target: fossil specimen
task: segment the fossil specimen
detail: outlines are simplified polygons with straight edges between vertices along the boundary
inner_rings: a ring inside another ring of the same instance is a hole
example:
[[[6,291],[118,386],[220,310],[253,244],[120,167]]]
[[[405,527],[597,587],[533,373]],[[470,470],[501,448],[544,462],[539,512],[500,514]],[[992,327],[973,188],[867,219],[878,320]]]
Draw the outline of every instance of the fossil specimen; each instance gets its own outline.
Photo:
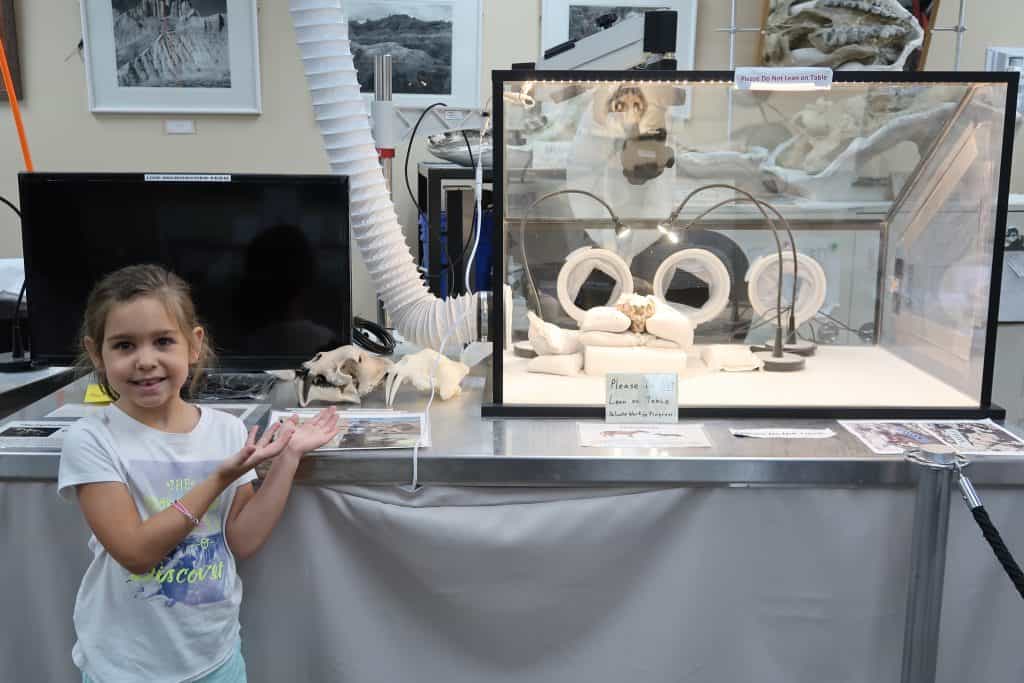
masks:
[[[454,361],[431,349],[426,349],[404,357],[388,371],[385,387],[386,406],[392,406],[396,398],[399,389],[406,380],[422,391],[431,391],[432,385],[436,387],[437,394],[441,400],[447,400],[461,393],[461,381],[469,373],[469,367],[458,361]]]
[[[904,142],[912,143],[920,153],[932,143],[952,116],[962,91],[954,88],[935,90],[900,87],[881,87],[843,100],[820,98],[797,113],[791,123],[796,135],[773,151],[762,168],[766,187],[774,192],[817,198],[850,196],[851,184],[857,177],[859,167]]]
[[[637,333],[641,333],[646,331],[646,320],[654,315],[656,308],[654,298],[649,296],[630,295],[628,296],[623,296],[615,307],[616,310],[628,317],[631,322],[630,331]]]
[[[922,44],[924,32],[914,17],[895,0],[773,0],[764,27],[763,59],[765,64],[776,66],[826,66],[836,69],[869,68],[879,70],[901,70],[909,55]]]

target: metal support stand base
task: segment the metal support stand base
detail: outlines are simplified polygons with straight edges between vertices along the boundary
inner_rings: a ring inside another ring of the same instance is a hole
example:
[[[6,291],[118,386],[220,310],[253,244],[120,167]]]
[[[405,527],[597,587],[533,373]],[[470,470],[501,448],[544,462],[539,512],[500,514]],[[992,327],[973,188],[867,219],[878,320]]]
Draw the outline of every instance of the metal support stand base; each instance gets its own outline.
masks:
[[[798,355],[807,357],[812,356],[815,354],[818,347],[816,343],[801,340],[793,342],[788,342],[784,344],[784,351]]]
[[[798,371],[804,369],[805,365],[805,359],[800,356],[784,352],[781,357],[775,357],[772,351],[758,351],[758,347],[752,347],[751,351],[754,351],[756,356],[763,361],[764,365],[762,369],[769,372],[785,372]]]
[[[783,345],[784,352],[800,356],[809,357],[815,355],[818,345],[812,342],[800,340],[795,342],[788,342]],[[750,350],[754,352],[771,352],[773,348],[771,344],[751,345]]]
[[[526,341],[522,341],[520,342],[516,342],[513,346],[513,351],[515,356],[525,358],[532,358],[537,357],[537,353],[530,342]]]

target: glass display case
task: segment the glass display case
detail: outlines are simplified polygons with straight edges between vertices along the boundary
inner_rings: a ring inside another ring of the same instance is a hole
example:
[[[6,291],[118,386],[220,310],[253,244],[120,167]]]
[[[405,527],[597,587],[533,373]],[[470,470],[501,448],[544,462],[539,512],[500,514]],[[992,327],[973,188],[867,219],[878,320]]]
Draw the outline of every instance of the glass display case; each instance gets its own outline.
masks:
[[[607,372],[677,373],[680,416],[998,417],[1001,409],[990,402],[1017,85],[1015,73],[836,72],[829,89],[736,89],[731,72],[595,72],[495,71],[493,75],[496,238],[494,296],[492,402],[484,406],[484,415],[603,417]]]

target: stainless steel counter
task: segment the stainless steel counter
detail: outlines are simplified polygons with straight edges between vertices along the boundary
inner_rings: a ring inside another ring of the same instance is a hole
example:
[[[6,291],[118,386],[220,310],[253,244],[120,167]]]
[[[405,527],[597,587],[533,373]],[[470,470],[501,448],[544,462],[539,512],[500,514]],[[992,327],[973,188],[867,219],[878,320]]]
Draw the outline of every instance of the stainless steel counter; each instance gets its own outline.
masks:
[[[462,395],[447,402],[435,400],[430,415],[433,447],[419,450],[418,481],[422,483],[469,485],[579,486],[664,485],[713,486],[778,485],[827,486],[911,486],[917,483],[920,471],[897,456],[876,456],[832,420],[703,420],[712,448],[694,449],[599,449],[579,447],[575,421],[524,419],[481,419],[483,377],[467,377]],[[303,483],[386,484],[409,482],[412,478],[412,453],[408,450],[330,451],[304,459],[297,478]],[[0,450],[0,479],[52,480],[57,477],[58,453]],[[976,486],[1024,486],[1024,457],[977,457],[968,470]],[[836,437],[822,440],[765,440],[732,437],[729,427],[827,427],[836,431]],[[81,379],[12,414],[9,419],[38,419],[64,403],[81,402],[87,380]],[[395,408],[406,410],[423,410],[427,396],[406,385]],[[291,384],[279,383],[271,399],[275,408],[295,407],[295,396]],[[362,407],[380,407],[380,398],[376,398]]]
[[[72,380],[73,376],[73,368],[65,367],[43,367],[43,368],[22,372],[0,373],[0,419],[40,399],[59,389]]]
[[[990,607],[979,611],[973,598],[981,585],[989,596],[1009,594],[1009,586],[989,554],[979,551],[980,534],[964,511],[951,519],[959,531],[949,534],[950,510],[956,506],[952,472],[909,465],[899,457],[874,455],[834,422],[823,420],[704,420],[711,449],[640,451],[580,448],[574,421],[481,419],[483,377],[470,377],[461,396],[449,402],[436,402],[431,412],[433,446],[419,453],[418,482],[486,487],[619,487],[615,494],[659,487],[680,487],[676,490],[656,492],[704,502],[715,512],[690,518],[690,523],[719,539],[740,538],[727,566],[757,568],[746,583],[754,586],[768,556],[779,568],[787,565],[786,549],[815,549],[797,569],[823,563],[824,534],[842,549],[847,539],[857,546],[856,556],[835,562],[834,584],[846,587],[871,567],[899,566],[890,579],[907,582],[907,610],[902,617],[888,608],[878,623],[889,629],[888,643],[895,642],[899,620],[904,619],[902,683],[936,680],[943,592],[951,593],[943,633],[954,633],[949,651],[962,651],[963,639],[995,623],[995,633],[1018,633],[1019,614],[1008,600],[988,598]],[[57,453],[0,451],[0,496],[19,508],[36,511],[3,532],[15,548],[35,548],[39,537],[58,538],[63,530],[58,512],[66,507],[52,491],[59,460]],[[297,478],[304,484],[396,484],[412,480],[412,460],[409,451],[331,452],[305,458]],[[1024,458],[977,458],[968,471],[1001,520],[1014,518],[1010,502],[1019,499],[1015,490],[991,491],[991,487],[1024,486]],[[290,508],[307,503],[301,512],[286,517],[276,538],[307,540],[333,528],[327,519],[341,513],[335,507],[323,518],[323,496],[344,496],[336,487],[310,486],[294,495]],[[837,436],[823,440],[760,440],[732,437],[728,428],[733,427],[832,427]],[[14,413],[13,418],[38,419],[64,403],[81,402],[87,380],[81,379]],[[504,509],[495,525],[510,526],[520,509],[493,504],[519,493],[535,499],[537,490],[458,489],[477,505]],[[1018,649],[1012,638],[1000,647],[996,674],[984,680],[1010,680]],[[275,580],[301,550],[288,548],[269,564],[264,576]],[[408,387],[401,393],[400,410],[422,410],[427,397]],[[280,383],[271,397],[275,408],[295,406],[293,386]],[[59,550],[70,546],[48,543],[44,554],[46,567],[69,567]],[[69,623],[70,590],[47,610]],[[953,540],[951,589],[944,592],[947,535]],[[762,527],[750,515],[732,511],[748,505],[775,520]],[[253,621],[268,624],[292,603],[269,607]],[[426,555],[442,558],[451,548],[448,516],[440,524],[445,551]],[[375,490],[405,503],[406,490],[383,486]],[[361,535],[325,547],[363,548]],[[572,528],[599,527],[583,512],[571,524]],[[408,496],[432,492],[442,497],[454,495],[442,486],[428,487]],[[338,528],[362,527],[367,520],[358,513]],[[1004,528],[1009,545],[1022,543],[1012,524]],[[519,538],[523,557],[543,554]],[[694,499],[686,487],[717,487]],[[671,583],[664,592],[679,591],[675,564]],[[245,579],[260,594],[259,573]],[[743,624],[747,609],[741,606],[733,620]],[[815,492],[815,488],[856,488],[850,491]],[[891,647],[885,651],[891,670],[896,656]],[[417,549],[426,527],[417,526]],[[707,589],[707,577],[698,573],[702,591]],[[805,635],[798,636],[796,649],[805,648]],[[802,584],[796,593],[805,601],[807,590]],[[550,489],[551,501],[555,506],[560,493]],[[728,491],[732,487],[772,490]],[[448,571],[434,568],[432,576],[446,575]],[[73,586],[73,577],[54,584]],[[875,521],[854,526],[863,516]],[[757,529],[745,542],[742,532]],[[31,555],[15,549],[11,557]],[[909,554],[909,569],[899,558]],[[806,580],[823,580],[812,572]],[[898,590],[888,600],[900,600]],[[814,521],[801,528],[798,521]]]

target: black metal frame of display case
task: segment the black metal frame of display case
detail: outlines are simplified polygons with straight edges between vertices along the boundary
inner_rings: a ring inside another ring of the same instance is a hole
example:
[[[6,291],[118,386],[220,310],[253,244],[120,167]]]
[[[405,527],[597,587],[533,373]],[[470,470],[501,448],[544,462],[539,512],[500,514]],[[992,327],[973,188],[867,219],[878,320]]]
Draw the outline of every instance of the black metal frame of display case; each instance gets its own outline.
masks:
[[[913,72],[835,71],[832,82],[879,84],[919,83],[948,84],[999,83],[1007,86],[997,200],[993,253],[980,402],[977,407],[847,406],[688,406],[679,408],[679,418],[803,418],[884,419],[1005,419],[1005,409],[991,402],[999,305],[1019,77],[1016,72]],[[492,74],[492,127],[495,229],[492,290],[493,311],[489,331],[494,346],[490,382],[491,402],[482,405],[482,417],[525,418],[604,418],[604,405],[507,404],[503,402],[504,316],[505,239],[504,174],[504,126],[503,95],[505,82],[603,82],[636,80],[648,82],[709,83],[733,83],[734,71],[580,71],[494,70]]]

